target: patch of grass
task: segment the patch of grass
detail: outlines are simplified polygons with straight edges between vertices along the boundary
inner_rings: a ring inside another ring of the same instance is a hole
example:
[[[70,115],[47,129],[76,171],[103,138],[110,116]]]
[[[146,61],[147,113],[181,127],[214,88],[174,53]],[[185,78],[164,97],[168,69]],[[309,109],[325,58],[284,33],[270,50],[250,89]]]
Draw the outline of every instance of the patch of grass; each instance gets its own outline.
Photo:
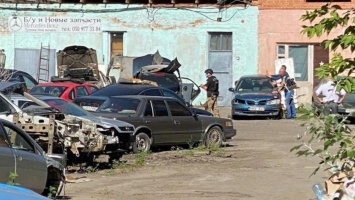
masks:
[[[57,192],[57,188],[53,186],[50,186],[49,189],[48,196],[46,197],[51,198],[55,198]]]
[[[100,163],[97,163],[97,165],[95,167],[90,165],[91,166],[86,167],[85,169],[86,173],[92,173],[97,171]]]
[[[135,160],[135,164],[138,165],[144,165],[146,162],[147,157],[150,153],[151,152],[141,151],[137,154],[136,153]]]
[[[193,149],[190,149],[186,151],[183,153],[187,156],[194,156],[194,152]]]
[[[199,151],[204,151],[208,150],[208,151],[221,153],[225,151],[222,147],[220,147],[216,144],[211,144],[207,146],[203,145],[199,145],[198,147],[194,148]]]

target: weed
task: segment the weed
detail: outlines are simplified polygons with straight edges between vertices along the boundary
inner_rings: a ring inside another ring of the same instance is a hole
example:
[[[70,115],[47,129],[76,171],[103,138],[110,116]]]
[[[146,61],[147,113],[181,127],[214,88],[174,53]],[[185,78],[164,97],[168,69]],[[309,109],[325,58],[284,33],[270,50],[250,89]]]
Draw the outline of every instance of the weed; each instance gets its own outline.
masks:
[[[111,167],[111,169],[116,169],[120,166],[120,162],[117,160],[112,160]]]
[[[194,151],[192,149],[188,149],[190,150],[185,151],[185,155],[188,156],[194,156]]]
[[[147,155],[148,157],[149,152],[144,151],[140,151],[137,155],[136,153],[135,160],[135,164],[138,165],[144,165],[146,161]]]
[[[15,182],[16,177],[18,177],[18,174],[13,172],[9,172],[11,173],[9,174],[7,184],[12,185],[20,185],[20,184]]]
[[[98,170],[96,169],[99,167],[99,163],[97,163],[97,165],[95,167],[91,166],[91,165],[86,168],[85,171],[88,173],[92,173]]]
[[[211,144],[207,146],[203,145],[198,145],[200,146],[196,147],[196,150],[203,151],[209,150],[208,151],[221,153],[225,151],[225,150],[218,145],[216,144]]]
[[[50,198],[54,198],[55,197],[57,192],[57,188],[53,186],[50,186],[49,189],[48,196],[46,197]]]

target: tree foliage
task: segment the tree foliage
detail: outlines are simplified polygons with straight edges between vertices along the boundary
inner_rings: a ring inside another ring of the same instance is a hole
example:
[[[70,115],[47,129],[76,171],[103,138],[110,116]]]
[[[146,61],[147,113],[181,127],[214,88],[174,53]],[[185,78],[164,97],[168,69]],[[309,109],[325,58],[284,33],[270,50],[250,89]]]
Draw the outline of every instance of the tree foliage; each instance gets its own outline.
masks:
[[[332,57],[329,63],[322,65],[316,69],[316,75],[320,78],[324,78],[330,75],[337,81],[337,89],[345,89],[347,93],[355,91],[355,79],[351,75],[355,69],[355,57],[344,57],[343,52],[347,51],[353,53],[355,50],[355,9],[342,10],[340,6],[328,3],[320,8],[312,11],[308,11],[301,16],[301,20],[311,25],[303,26],[302,34],[306,35],[310,38],[326,36],[326,39],[321,43],[324,48],[329,49],[332,53]],[[304,134],[299,134],[297,140],[301,141],[301,144],[292,148],[291,151],[296,151],[297,156],[316,156],[320,158],[319,166],[316,169],[313,174],[317,172],[321,166],[326,166],[325,169],[329,169],[333,172],[337,172],[341,171],[346,173],[353,169],[355,165],[355,145],[354,141],[355,135],[355,131],[351,130],[346,124],[348,116],[332,115],[326,116],[318,115],[321,111],[311,105],[306,105],[308,112],[305,114],[309,120],[302,125],[306,128]],[[342,33],[330,39],[330,34],[343,29]]]

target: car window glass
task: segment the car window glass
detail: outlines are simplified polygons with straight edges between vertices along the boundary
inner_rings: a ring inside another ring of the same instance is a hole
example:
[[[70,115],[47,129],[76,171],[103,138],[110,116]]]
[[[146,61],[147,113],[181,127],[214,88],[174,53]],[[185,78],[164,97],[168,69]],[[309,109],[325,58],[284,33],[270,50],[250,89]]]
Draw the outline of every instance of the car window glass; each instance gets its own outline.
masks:
[[[5,132],[6,132],[10,141],[12,148],[19,149],[19,150],[32,151],[34,152],[34,149],[32,145],[25,139],[21,133],[11,127],[4,125]]]
[[[141,93],[140,95],[151,96],[161,96],[161,94],[159,90],[157,89],[150,89],[148,90],[147,90]]]
[[[152,102],[148,101],[147,100],[146,105],[144,113],[144,116],[153,116],[152,107],[151,108],[151,103]]]
[[[167,101],[168,104],[171,112],[172,117],[173,116],[192,116],[191,112],[185,107],[183,106],[179,103],[175,101]]]
[[[86,96],[88,95],[88,93],[85,88],[86,87],[81,86],[77,86],[79,87],[76,87],[77,97]]]
[[[72,99],[72,101],[75,97],[74,89],[72,89],[69,94],[69,99]]]
[[[92,93],[98,90],[98,88],[91,86],[89,86],[90,90],[90,93]]]
[[[167,108],[163,100],[153,100],[152,103],[154,112],[154,116],[168,116],[168,113]]]
[[[34,83],[28,78],[24,76],[23,77],[23,78],[28,89],[29,88],[33,88],[35,85],[35,83]]]
[[[32,88],[29,93],[34,94],[50,94],[54,96],[60,97],[62,93],[66,90],[67,87],[63,86],[36,86]]]
[[[10,109],[9,103],[8,103],[2,98],[0,98],[0,114],[3,113],[7,113],[11,112],[11,107]]]
[[[8,147],[8,144],[6,143],[5,134],[3,131],[3,129],[0,129],[0,147]]]
[[[185,103],[183,99],[177,94],[170,90],[162,89],[163,96],[175,98],[176,99],[182,103]]]

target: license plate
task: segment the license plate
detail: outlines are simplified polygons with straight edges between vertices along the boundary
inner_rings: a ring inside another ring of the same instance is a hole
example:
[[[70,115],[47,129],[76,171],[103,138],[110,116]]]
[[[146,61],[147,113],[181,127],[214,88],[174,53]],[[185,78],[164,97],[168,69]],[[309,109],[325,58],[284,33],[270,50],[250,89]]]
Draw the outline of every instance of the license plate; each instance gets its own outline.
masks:
[[[263,111],[266,109],[263,107],[250,107],[249,110],[252,111]]]
[[[83,109],[89,111],[96,111],[98,107],[88,106],[82,106]]]
[[[355,111],[355,109],[346,109],[345,112],[348,113],[354,113]]]

